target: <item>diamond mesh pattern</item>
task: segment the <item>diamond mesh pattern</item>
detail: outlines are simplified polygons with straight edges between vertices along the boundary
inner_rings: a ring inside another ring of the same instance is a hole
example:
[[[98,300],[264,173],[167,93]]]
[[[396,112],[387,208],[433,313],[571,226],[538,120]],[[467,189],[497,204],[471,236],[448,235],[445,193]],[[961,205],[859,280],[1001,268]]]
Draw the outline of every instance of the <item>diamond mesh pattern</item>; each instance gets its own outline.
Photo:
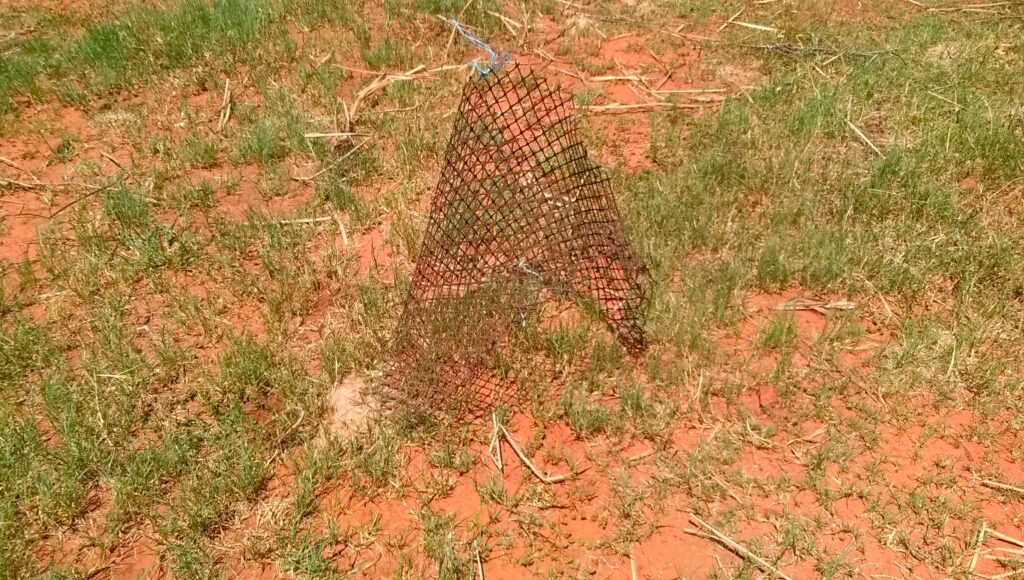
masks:
[[[626,350],[637,354],[646,348],[640,318],[645,295],[645,270],[626,240],[607,175],[590,159],[579,135],[571,99],[531,72],[513,65],[467,82],[445,156],[429,219],[393,345],[393,366],[385,382],[399,403],[416,411],[453,418],[468,415],[480,416],[498,404],[515,404],[519,397],[511,372],[503,367],[501,351],[508,346],[511,332],[539,321],[542,301],[563,296],[589,305],[603,317]]]

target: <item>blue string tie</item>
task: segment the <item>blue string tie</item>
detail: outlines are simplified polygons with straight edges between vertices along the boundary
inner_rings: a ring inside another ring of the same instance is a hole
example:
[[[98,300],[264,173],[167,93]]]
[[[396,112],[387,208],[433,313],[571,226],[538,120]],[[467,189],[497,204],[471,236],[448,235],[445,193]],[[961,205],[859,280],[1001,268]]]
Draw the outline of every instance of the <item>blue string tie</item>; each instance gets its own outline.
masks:
[[[469,61],[468,63],[481,77],[485,77],[499,69],[507,63],[511,58],[511,54],[506,51],[496,51],[487,43],[469,32],[462,27],[458,21],[451,19],[450,22],[461,35],[471,44],[481,50],[487,52],[489,59],[489,64],[483,65],[476,60]]]

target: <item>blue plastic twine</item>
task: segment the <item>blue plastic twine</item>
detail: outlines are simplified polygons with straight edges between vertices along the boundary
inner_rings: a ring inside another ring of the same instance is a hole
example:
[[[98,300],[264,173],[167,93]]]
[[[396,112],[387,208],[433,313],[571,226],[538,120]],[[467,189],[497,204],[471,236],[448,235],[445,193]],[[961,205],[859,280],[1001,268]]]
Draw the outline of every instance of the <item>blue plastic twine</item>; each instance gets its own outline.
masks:
[[[468,64],[472,67],[483,77],[499,69],[510,60],[511,56],[507,51],[496,52],[490,45],[474,35],[465,30],[454,18],[449,21],[461,35],[472,45],[488,53],[489,57],[489,64],[485,66],[472,59]]]

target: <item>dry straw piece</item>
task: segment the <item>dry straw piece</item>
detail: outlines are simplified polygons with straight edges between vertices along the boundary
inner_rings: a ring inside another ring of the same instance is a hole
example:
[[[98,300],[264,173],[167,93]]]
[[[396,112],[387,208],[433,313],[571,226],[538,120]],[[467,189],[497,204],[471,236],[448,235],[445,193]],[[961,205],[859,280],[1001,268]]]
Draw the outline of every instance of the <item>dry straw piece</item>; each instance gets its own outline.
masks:
[[[467,82],[445,155],[429,218],[392,348],[392,366],[385,378],[386,389],[405,410],[444,419],[479,418],[500,404],[513,404],[520,400],[513,370],[506,355],[517,335],[543,322],[543,304],[569,299],[604,319],[625,349],[634,354],[644,351],[645,338],[641,323],[645,294],[646,269],[629,246],[607,174],[590,159],[579,133],[572,99],[533,73],[512,64],[475,76]]]

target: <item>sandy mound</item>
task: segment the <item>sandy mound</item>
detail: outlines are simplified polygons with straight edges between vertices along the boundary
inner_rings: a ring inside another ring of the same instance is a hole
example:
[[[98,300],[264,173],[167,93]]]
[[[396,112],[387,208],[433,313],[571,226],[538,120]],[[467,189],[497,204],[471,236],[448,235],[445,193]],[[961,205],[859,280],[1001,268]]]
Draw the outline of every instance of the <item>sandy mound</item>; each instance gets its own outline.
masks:
[[[376,408],[366,393],[364,377],[353,374],[346,377],[333,387],[327,398],[328,411],[325,423],[325,430],[336,437],[344,438],[364,429],[367,425]]]

